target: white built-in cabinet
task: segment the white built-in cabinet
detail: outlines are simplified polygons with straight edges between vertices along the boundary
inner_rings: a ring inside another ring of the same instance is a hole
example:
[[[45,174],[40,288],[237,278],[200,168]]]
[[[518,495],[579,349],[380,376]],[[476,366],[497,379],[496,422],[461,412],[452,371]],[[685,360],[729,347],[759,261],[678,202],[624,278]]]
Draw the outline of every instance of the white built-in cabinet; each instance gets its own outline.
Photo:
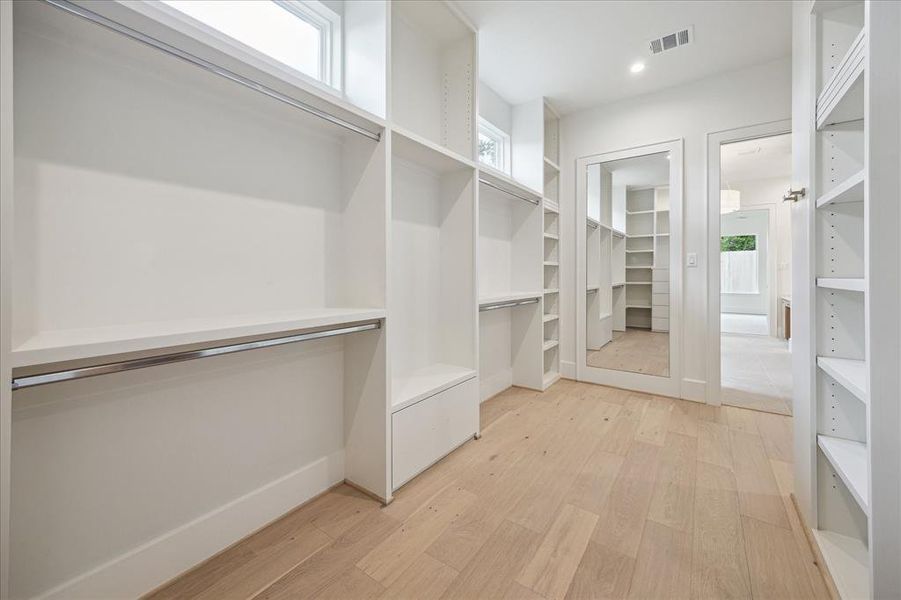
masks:
[[[516,334],[507,340],[514,383],[543,390],[559,371],[557,344],[558,124],[540,99],[525,117],[541,146],[532,162],[533,180],[516,183],[480,170],[476,164],[477,32],[451,3],[345,0],[342,9],[343,92],[286,73],[165,17],[155,3],[2,3],[3,216],[2,301],[6,313],[0,346],[3,423],[11,423],[12,439],[3,438],[3,507],[12,509],[2,527],[4,572],[9,566],[11,597],[139,596],[335,484],[345,481],[388,503],[395,490],[479,432],[479,303],[529,296],[534,304],[513,310]],[[29,387],[30,376],[212,348],[229,348],[300,335],[305,341]],[[477,259],[477,245],[497,261]]]
[[[899,182],[898,178],[899,120],[898,30],[901,11],[895,2],[811,2],[809,62],[811,91],[805,93],[810,122],[796,124],[795,135],[809,135],[810,187],[807,191],[812,275],[810,302],[811,318],[809,353],[799,358],[811,368],[813,385],[809,402],[796,417],[796,434],[809,449],[810,462],[800,456],[802,494],[811,504],[803,507],[820,553],[842,598],[895,598],[901,588],[898,565],[901,501],[898,488],[901,429],[899,418],[899,277],[898,266]]]

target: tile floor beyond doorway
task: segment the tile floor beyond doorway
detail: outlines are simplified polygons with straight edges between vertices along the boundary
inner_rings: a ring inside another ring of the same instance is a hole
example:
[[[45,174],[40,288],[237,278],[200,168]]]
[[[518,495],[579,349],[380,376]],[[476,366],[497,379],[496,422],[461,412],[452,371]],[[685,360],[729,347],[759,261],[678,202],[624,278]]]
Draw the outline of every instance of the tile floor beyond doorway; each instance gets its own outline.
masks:
[[[472,440],[398,491],[392,504],[385,506],[342,484],[213,558],[155,593],[150,598],[282,599],[512,599],[516,600],[621,598],[656,599],[684,598],[807,599],[829,597],[792,504],[792,430],[790,417],[726,407],[714,407],[564,380],[542,393],[512,388],[482,404],[482,439]]]
[[[721,338],[721,395],[723,404],[791,416],[792,386],[791,356],[787,342],[770,336],[723,334]]]

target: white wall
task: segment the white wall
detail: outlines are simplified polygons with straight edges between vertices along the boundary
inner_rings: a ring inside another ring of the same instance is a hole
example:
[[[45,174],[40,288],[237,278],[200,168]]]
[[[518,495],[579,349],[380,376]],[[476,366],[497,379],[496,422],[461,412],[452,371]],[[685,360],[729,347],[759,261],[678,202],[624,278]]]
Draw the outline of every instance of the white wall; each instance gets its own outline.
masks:
[[[721,313],[732,313],[766,315],[768,306],[770,287],[767,276],[767,261],[769,249],[768,231],[769,227],[769,213],[765,210],[735,212],[723,215],[721,219],[721,236],[750,235],[757,235],[757,260],[758,294],[748,294],[721,293]]]
[[[567,115],[561,121],[562,166],[561,185],[561,224],[563,241],[561,245],[561,369],[565,376],[574,376],[575,352],[575,162],[579,157],[680,138],[684,138],[684,252],[698,253],[698,267],[684,270],[683,327],[683,396],[700,400],[704,398],[706,379],[707,304],[706,215],[706,138],[708,133],[789,118],[791,113],[791,68],[790,59],[786,58],[735,71],[658,92]],[[641,76],[654,76],[650,69]]]
[[[741,209],[751,209],[766,206],[774,206],[776,223],[775,242],[770,239],[770,246],[776,250],[777,272],[777,281],[776,292],[778,296],[791,295],[791,204],[782,201],[782,196],[791,187],[791,178],[786,176],[769,178],[729,184],[731,188],[739,191],[741,195]]]
[[[479,105],[478,110],[481,117],[508,134],[512,134],[512,107],[491,88],[480,81],[479,86]]]

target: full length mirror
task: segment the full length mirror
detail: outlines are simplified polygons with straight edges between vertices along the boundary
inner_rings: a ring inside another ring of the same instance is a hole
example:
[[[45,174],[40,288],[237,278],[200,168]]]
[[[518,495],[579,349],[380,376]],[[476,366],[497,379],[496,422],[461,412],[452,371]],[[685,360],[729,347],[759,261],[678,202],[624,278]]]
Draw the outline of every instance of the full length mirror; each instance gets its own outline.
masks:
[[[670,205],[669,201],[670,157],[669,151],[590,164],[587,171],[585,256],[586,272],[586,366],[664,377],[670,377]]]

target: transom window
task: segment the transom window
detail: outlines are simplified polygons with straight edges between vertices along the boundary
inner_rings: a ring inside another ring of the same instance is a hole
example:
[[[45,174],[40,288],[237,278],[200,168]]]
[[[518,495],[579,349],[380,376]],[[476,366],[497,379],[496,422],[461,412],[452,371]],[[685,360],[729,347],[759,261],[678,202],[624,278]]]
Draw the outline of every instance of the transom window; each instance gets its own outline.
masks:
[[[334,88],[340,88],[340,16],[320,2],[312,0],[161,0],[161,4],[177,12],[180,19],[193,21],[192,25],[199,25],[209,33],[214,32],[227,37],[234,49],[305,75]]]
[[[479,121],[479,134],[478,141],[479,161],[482,163],[509,175],[511,170],[510,158],[511,146],[509,135],[480,116]]]

